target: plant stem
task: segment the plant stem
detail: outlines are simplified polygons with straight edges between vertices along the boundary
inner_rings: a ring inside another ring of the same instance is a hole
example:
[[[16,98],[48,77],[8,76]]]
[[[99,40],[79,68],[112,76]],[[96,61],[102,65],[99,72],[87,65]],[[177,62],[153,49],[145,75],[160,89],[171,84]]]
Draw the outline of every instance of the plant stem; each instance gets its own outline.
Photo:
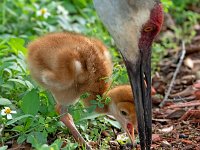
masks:
[[[175,71],[173,75],[173,77],[170,84],[166,94],[163,101],[160,103],[159,107],[163,107],[165,104],[165,103],[167,100],[172,88],[175,81],[177,75],[179,71],[181,66],[186,53],[185,44],[184,40],[183,42],[182,40],[182,53],[180,57],[180,59],[178,63]]]
[[[2,6],[3,4],[2,13],[2,24],[3,26],[6,22],[6,16],[5,18],[6,10],[6,0],[4,0]]]

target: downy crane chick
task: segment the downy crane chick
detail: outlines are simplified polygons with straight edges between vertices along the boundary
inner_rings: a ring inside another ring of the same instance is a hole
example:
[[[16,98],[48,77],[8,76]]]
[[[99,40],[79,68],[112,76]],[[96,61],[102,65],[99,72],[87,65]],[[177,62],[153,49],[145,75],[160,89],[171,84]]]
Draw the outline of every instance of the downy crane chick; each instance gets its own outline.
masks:
[[[96,99],[96,95],[102,95],[108,93],[105,95],[111,98],[111,102],[103,108],[96,108],[96,113],[108,114],[114,116],[129,136],[132,142],[134,142],[134,127],[136,123],[135,108],[133,104],[133,97],[130,85],[124,85],[116,87],[108,91],[110,84],[109,82],[105,82],[105,78],[111,76],[112,72],[112,66],[110,54],[104,45],[98,39],[89,38],[79,34],[66,32],[64,33],[52,33],[39,38],[28,45],[28,63],[31,74],[34,79],[53,94],[57,104],[56,109],[59,114],[66,114],[61,117],[61,121],[66,125],[71,132],[77,142],[81,144],[86,144],[87,148],[90,149],[76,127],[71,116],[67,111],[66,106],[76,103],[79,97],[86,92],[87,92],[91,95],[84,100],[85,105],[90,106],[90,100]]]

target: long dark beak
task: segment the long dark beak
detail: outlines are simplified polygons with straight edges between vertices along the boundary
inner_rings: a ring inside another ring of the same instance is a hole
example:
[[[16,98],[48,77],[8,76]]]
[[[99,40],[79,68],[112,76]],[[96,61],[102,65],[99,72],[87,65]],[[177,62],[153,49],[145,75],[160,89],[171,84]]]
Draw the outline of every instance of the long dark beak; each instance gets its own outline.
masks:
[[[140,55],[137,61],[135,63],[135,59],[134,61],[128,60],[124,57],[124,59],[132,89],[134,96],[134,101],[137,115],[138,129],[140,141],[141,149],[144,150],[150,150],[151,145],[152,133],[152,113],[151,92],[151,51],[149,50],[145,51],[141,50]],[[144,52],[148,52],[148,54],[146,53],[142,53]]]

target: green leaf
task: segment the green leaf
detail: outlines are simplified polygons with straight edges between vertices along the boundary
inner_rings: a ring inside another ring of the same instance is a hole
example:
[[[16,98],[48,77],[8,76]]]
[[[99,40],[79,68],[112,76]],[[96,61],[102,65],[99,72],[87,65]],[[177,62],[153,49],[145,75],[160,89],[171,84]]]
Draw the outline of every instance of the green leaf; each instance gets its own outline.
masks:
[[[105,121],[109,122],[110,124],[116,128],[120,129],[121,128],[121,124],[120,126],[119,122],[115,121],[105,117],[105,119],[104,117]]]
[[[105,104],[108,104],[111,100],[111,98],[110,97],[106,97],[105,102]]]
[[[36,115],[39,109],[40,104],[39,95],[40,94],[38,94],[36,89],[33,89],[25,95],[22,99],[22,103],[21,108],[25,114],[27,114]]]
[[[74,120],[77,121],[75,120],[80,120],[82,111],[80,110],[74,110],[73,117]]]
[[[0,146],[0,150],[7,150],[8,146],[2,146],[1,148]]]
[[[11,105],[12,104],[11,101],[5,98],[0,98],[0,105],[4,105],[3,106],[7,105]]]
[[[17,38],[11,38],[8,43],[12,48],[17,55],[19,50],[20,51],[24,54],[26,53],[26,48],[24,46],[25,41],[23,39]]]
[[[33,146],[31,147],[36,147],[38,145],[38,141],[37,140],[34,136],[35,135],[29,134],[27,138],[27,143],[29,143]]]
[[[90,100],[90,104],[94,104],[95,105],[99,103],[95,100]]]
[[[23,143],[26,139],[28,137],[24,134],[23,134],[19,136],[17,140],[18,145],[19,144]]]
[[[97,105],[92,105],[88,108],[87,109],[88,113],[90,113],[94,111],[96,109]]]
[[[30,128],[33,123],[34,119],[32,118],[27,118],[26,121],[24,128],[25,131],[29,129],[30,129]]]
[[[76,150],[78,146],[78,144],[76,143],[72,143],[71,141],[67,140],[67,145],[63,148],[61,149],[64,150]],[[81,148],[84,150],[87,148]],[[84,146],[83,145],[83,147],[84,147]]]
[[[18,121],[19,120],[24,119],[22,118],[33,117],[32,115],[23,115],[18,117],[17,117],[13,119],[12,120],[7,122],[6,125],[10,125]]]
[[[89,97],[90,95],[90,94],[86,92],[87,93],[82,94],[80,97],[80,99],[85,99]]]
[[[75,5],[70,2],[68,2],[66,6],[65,4],[66,11],[67,10],[71,13],[77,13],[77,8],[76,10]]]
[[[15,126],[12,130],[13,131],[20,132],[24,131],[24,126],[22,125],[17,125],[19,126]]]
[[[12,76],[12,72],[9,68],[5,68],[3,69],[4,73],[5,73],[9,74],[7,75],[10,79]]]
[[[102,100],[102,97],[100,95],[96,95],[97,99],[98,100]]]
[[[11,91],[13,89],[13,85],[9,84],[10,83],[6,83],[1,85],[0,86],[7,90]]]
[[[49,91],[45,91],[45,95],[46,95],[50,104],[54,106],[55,105],[55,101],[53,96],[52,95]]]
[[[35,87],[34,86],[30,81],[26,80],[24,81],[29,90],[31,90]]]
[[[95,112],[91,112],[93,113],[89,113],[83,116],[82,117],[79,121],[87,120],[90,119],[94,119],[100,116],[101,115]],[[95,106],[95,108],[96,108],[96,107]]]
[[[41,146],[41,145],[46,143],[47,141],[47,137],[44,133],[40,132],[32,132],[28,135],[27,140],[27,142],[31,144],[32,144],[32,146],[36,148],[36,149]]]
[[[20,85],[26,86],[26,85],[25,81],[24,81],[20,79],[9,79],[8,81],[16,82],[22,84]]]
[[[98,104],[98,105],[99,108],[103,108],[104,106],[105,105],[100,102]]]
[[[56,142],[55,140],[53,144],[51,144],[51,147],[55,149],[56,150],[60,150],[63,143],[64,142],[60,139],[57,139]]]
[[[63,144],[63,141],[60,139],[56,139],[58,140],[54,141],[54,143],[49,146],[47,144],[43,144],[42,146],[37,149],[41,150],[62,150],[60,149],[64,150],[65,149],[61,148]]]

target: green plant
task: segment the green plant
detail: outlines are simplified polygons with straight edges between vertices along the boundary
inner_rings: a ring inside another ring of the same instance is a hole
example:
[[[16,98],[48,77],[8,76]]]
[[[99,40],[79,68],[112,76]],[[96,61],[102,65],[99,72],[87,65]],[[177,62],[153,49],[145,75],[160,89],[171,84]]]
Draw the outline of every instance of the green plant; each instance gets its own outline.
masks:
[[[83,34],[101,39],[107,46],[110,51],[113,58],[113,74],[111,79],[105,79],[113,82],[110,88],[116,85],[121,84],[126,84],[129,82],[127,72],[125,66],[112,38],[111,38],[99,19],[94,9],[92,0],[69,0],[65,1],[59,0],[58,1],[46,0],[41,1],[37,0],[32,0],[28,1],[24,0],[3,0],[0,4],[0,111],[8,107],[13,111],[18,112],[12,115],[12,119],[8,119],[6,115],[0,115],[0,137],[1,149],[7,149],[6,142],[12,139],[16,140],[19,144],[25,142],[30,143],[33,148],[42,150],[51,149],[57,150],[62,149],[69,150],[78,148],[78,144],[74,141],[67,128],[59,121],[59,117],[54,110],[55,102],[53,97],[49,92],[42,88],[31,79],[26,63],[27,44],[38,36],[42,35],[49,32],[72,31],[83,33]],[[200,6],[199,0],[184,0],[175,0],[171,1],[167,0],[162,0],[166,12],[170,12],[178,26],[172,29],[173,34],[173,38],[166,37],[161,39],[162,43],[155,43],[152,49],[152,74],[159,69],[157,65],[166,53],[166,49],[171,49],[176,47],[183,38],[189,43],[195,34],[194,25],[198,23],[200,19],[199,13],[186,9],[191,5]],[[72,115],[77,126],[84,138],[88,140],[98,141],[100,149],[105,149],[109,148],[109,140],[114,136],[110,126],[120,129],[119,124],[115,121],[95,114],[93,110],[98,107],[103,107],[110,101],[109,97],[97,95],[97,97],[91,101],[92,106],[86,109],[80,101],[75,105],[69,106],[68,110]],[[100,132],[107,131],[112,137],[102,138]],[[86,92],[80,99],[90,96]],[[68,143],[65,147],[66,142]],[[67,135],[67,140],[65,140]]]

